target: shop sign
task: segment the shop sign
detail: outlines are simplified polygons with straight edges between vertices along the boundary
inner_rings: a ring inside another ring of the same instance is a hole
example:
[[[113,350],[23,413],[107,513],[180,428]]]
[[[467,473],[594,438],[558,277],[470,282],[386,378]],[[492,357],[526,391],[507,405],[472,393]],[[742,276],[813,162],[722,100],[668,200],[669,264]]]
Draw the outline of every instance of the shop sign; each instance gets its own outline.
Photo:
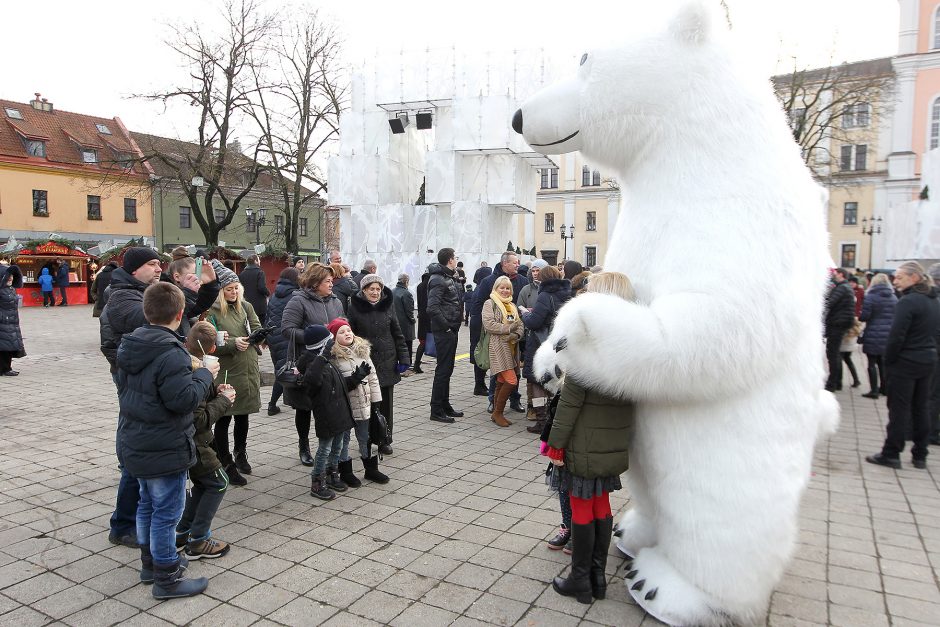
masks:
[[[70,247],[54,242],[49,242],[36,247],[34,248],[35,254],[64,255],[69,255],[71,251]]]

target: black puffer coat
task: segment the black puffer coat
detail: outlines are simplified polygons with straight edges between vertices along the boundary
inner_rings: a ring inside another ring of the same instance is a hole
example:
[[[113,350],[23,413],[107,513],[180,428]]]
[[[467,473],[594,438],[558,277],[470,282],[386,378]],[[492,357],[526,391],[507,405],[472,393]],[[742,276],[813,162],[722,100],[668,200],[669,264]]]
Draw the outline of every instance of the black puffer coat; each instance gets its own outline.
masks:
[[[426,273],[422,276],[422,280],[416,288],[416,299],[418,316],[417,331],[417,338],[420,340],[425,340],[427,336],[431,331],[430,326],[430,322],[427,310],[427,291],[430,275]]]
[[[834,333],[843,333],[853,325],[855,314],[855,298],[853,290],[845,280],[832,287],[827,297],[825,305],[825,320],[824,325],[826,337]]]
[[[118,349],[117,358],[118,369],[117,380],[120,408],[116,444],[118,459],[132,476],[145,479],[164,476],[185,471],[196,463],[196,450],[193,436],[195,432],[193,412],[207,396],[213,384],[211,373],[205,369],[192,370],[192,361],[179,336],[165,327],[146,325],[124,336]]]
[[[525,347],[525,358],[523,372],[523,376],[529,379],[533,379],[532,365],[536,351],[542,345],[535,333],[544,330],[550,331],[556,315],[564,303],[571,299],[571,282],[566,279],[553,279],[541,282],[536,302],[533,308],[527,313],[521,315],[524,325],[528,331]]]
[[[463,319],[462,289],[458,290],[454,271],[439,263],[433,263],[428,266],[429,277],[427,291],[427,312],[430,323],[430,331],[435,332],[458,331]]]
[[[298,391],[307,397],[307,402],[313,412],[315,432],[318,439],[331,438],[355,427],[345,379],[335,365],[319,354],[313,356],[309,351],[301,357],[298,363],[298,370],[303,373],[303,389]]]
[[[110,293],[106,294],[106,288],[110,285],[111,277],[111,273],[118,267],[116,263],[111,261],[100,271],[93,281],[92,290],[95,294],[95,301],[93,311],[93,317],[99,317],[104,307],[107,303],[107,297]]]
[[[897,305],[885,352],[885,363],[889,365],[901,360],[922,364],[935,363],[938,357],[937,342],[940,335],[940,301],[936,288],[928,288],[925,292],[918,285],[903,291]]]
[[[304,330],[310,325],[317,324],[326,325],[335,318],[343,316],[343,309],[339,299],[331,294],[325,297],[318,296],[314,290],[307,288],[302,288],[295,291],[285,307],[281,319],[281,334],[286,340],[294,342],[295,351],[294,356],[298,360],[306,351],[303,339]],[[300,390],[285,388],[284,395],[285,403],[296,409],[311,410],[309,397]],[[285,347],[285,356],[288,351]]]
[[[409,363],[409,355],[404,337],[394,312],[392,291],[384,286],[379,302],[374,305],[367,300],[361,291],[352,297],[347,315],[351,328],[355,334],[371,342],[371,357],[375,366],[380,386],[385,387],[396,385],[401,379],[395,365]]]
[[[143,293],[148,285],[136,279],[122,268],[117,268],[111,274],[111,283],[108,290],[107,302],[99,319],[101,350],[109,362],[113,374],[116,370],[116,361],[117,351],[123,336],[146,324],[146,320],[143,313]]]
[[[867,323],[861,340],[864,353],[871,355],[884,355],[898,300],[892,288],[886,284],[879,284],[871,287],[864,298],[860,321]]]
[[[264,272],[259,265],[249,264],[242,271],[238,278],[244,288],[244,299],[251,304],[259,320],[261,321],[265,320],[268,297],[270,293],[267,287],[267,280]]]
[[[11,266],[0,266],[0,352],[6,352],[13,353],[15,357],[22,357],[26,355],[19,322],[17,294],[15,290],[23,285],[21,270],[16,265]],[[14,277],[11,286],[7,286],[6,283],[10,276]]]
[[[349,300],[359,289],[358,283],[349,275],[347,275],[333,282],[333,294],[341,301],[344,312],[348,310]]]
[[[276,285],[274,293],[268,301],[267,306],[267,317],[265,321],[265,326],[277,326],[278,330],[269,335],[267,340],[272,360],[277,367],[285,360],[287,355],[288,341],[281,332],[282,315],[287,304],[299,287],[296,282],[281,278]]]

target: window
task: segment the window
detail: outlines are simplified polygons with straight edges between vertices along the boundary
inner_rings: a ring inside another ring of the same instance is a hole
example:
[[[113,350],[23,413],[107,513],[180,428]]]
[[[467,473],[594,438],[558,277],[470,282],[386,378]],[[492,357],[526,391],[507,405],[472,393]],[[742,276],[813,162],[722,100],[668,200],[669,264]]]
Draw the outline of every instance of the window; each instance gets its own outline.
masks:
[[[558,254],[558,250],[542,250],[542,257],[548,264],[553,266],[557,265]]]
[[[124,198],[124,218],[125,222],[137,222],[137,200],[133,198]]]
[[[795,133],[800,132],[800,134],[805,123],[806,113],[806,108],[792,108],[789,113],[789,119],[791,128]]]
[[[95,125],[97,129],[100,133],[110,135],[112,134],[108,127],[105,124],[97,123]]]
[[[132,154],[124,152],[119,152],[115,154],[115,162],[117,166],[125,170],[131,170],[133,166],[134,162],[134,157]]]
[[[930,132],[929,149],[937,148],[940,143],[940,96],[933,103],[931,109]]]
[[[83,163],[98,163],[98,158],[97,151],[93,149],[82,148],[81,150],[82,158]]]
[[[841,247],[841,261],[840,266],[844,268],[856,267],[856,252],[857,244],[843,244]]]
[[[541,168],[540,172],[541,176],[541,189],[558,189],[558,168]]]
[[[280,234],[284,232],[284,215],[275,215],[275,224],[274,229],[276,234]]]
[[[586,231],[596,231],[596,211],[588,211],[586,219]],[[595,263],[590,265],[596,265]]]
[[[596,246],[585,246],[585,268],[589,268],[597,265],[597,251]]]
[[[940,6],[935,10],[934,19],[934,36],[932,49],[940,48]]]
[[[299,218],[299,236],[306,237],[308,234],[308,218]]]
[[[247,216],[246,227],[246,232],[250,233],[254,233],[257,229],[257,225],[255,213],[253,211],[252,214]]]
[[[582,186],[591,186],[591,172],[589,167],[586,164],[582,169]]]
[[[863,171],[867,169],[867,145],[844,145],[841,147],[840,160],[840,169],[843,171]]]
[[[592,178],[592,185],[594,186],[598,186],[601,184],[601,180],[599,171],[595,170],[593,173]]]
[[[191,229],[191,208],[188,206],[179,206],[179,225],[181,229]]]
[[[550,232],[554,232],[554,213],[545,213],[545,232],[549,233]]]
[[[33,215],[35,216],[48,217],[49,213],[48,214],[47,190],[36,190],[32,190],[33,208]]]
[[[843,225],[848,225],[852,226],[857,225],[857,220],[858,202],[845,202],[844,206]]]
[[[867,103],[859,103],[843,107],[842,128],[849,128],[868,127],[870,118],[870,105]]]
[[[46,157],[46,153],[45,142],[39,140],[25,139],[23,141],[26,151],[29,156],[42,157]]]
[[[13,119],[23,120],[22,114],[18,109],[14,108],[5,108],[6,115],[10,118]]]
[[[87,214],[88,220],[102,220],[101,211],[101,197],[96,195],[87,195]]]

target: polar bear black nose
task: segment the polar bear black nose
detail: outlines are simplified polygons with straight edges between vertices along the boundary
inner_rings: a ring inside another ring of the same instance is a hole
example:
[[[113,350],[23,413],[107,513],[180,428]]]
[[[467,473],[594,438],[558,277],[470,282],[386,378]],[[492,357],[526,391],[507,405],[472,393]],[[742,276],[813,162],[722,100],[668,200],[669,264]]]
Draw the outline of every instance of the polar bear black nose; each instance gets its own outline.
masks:
[[[512,121],[512,126],[513,130],[519,134],[522,134],[523,130],[523,118],[521,109],[518,109],[513,116]]]

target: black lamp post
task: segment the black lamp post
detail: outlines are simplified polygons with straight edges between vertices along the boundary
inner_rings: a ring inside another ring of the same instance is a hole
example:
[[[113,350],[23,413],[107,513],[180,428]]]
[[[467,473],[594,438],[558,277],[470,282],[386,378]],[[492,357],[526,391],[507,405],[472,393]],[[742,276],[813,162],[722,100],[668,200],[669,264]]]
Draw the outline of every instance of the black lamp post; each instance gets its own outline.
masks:
[[[265,224],[266,208],[261,208],[256,211],[246,207],[245,212],[250,224],[253,221],[255,227],[256,237],[256,244],[260,245],[260,227]]]
[[[560,227],[560,233],[561,237],[564,241],[564,248],[563,261],[568,261],[567,252],[567,240],[573,240],[575,236],[574,232],[575,230],[575,225],[573,224],[569,226],[562,224]]]
[[[862,223],[862,234],[866,235],[870,238],[869,253],[869,270],[871,269],[873,254],[873,235],[882,233],[881,225],[882,217],[874,217],[870,220],[867,218],[863,218]]]

